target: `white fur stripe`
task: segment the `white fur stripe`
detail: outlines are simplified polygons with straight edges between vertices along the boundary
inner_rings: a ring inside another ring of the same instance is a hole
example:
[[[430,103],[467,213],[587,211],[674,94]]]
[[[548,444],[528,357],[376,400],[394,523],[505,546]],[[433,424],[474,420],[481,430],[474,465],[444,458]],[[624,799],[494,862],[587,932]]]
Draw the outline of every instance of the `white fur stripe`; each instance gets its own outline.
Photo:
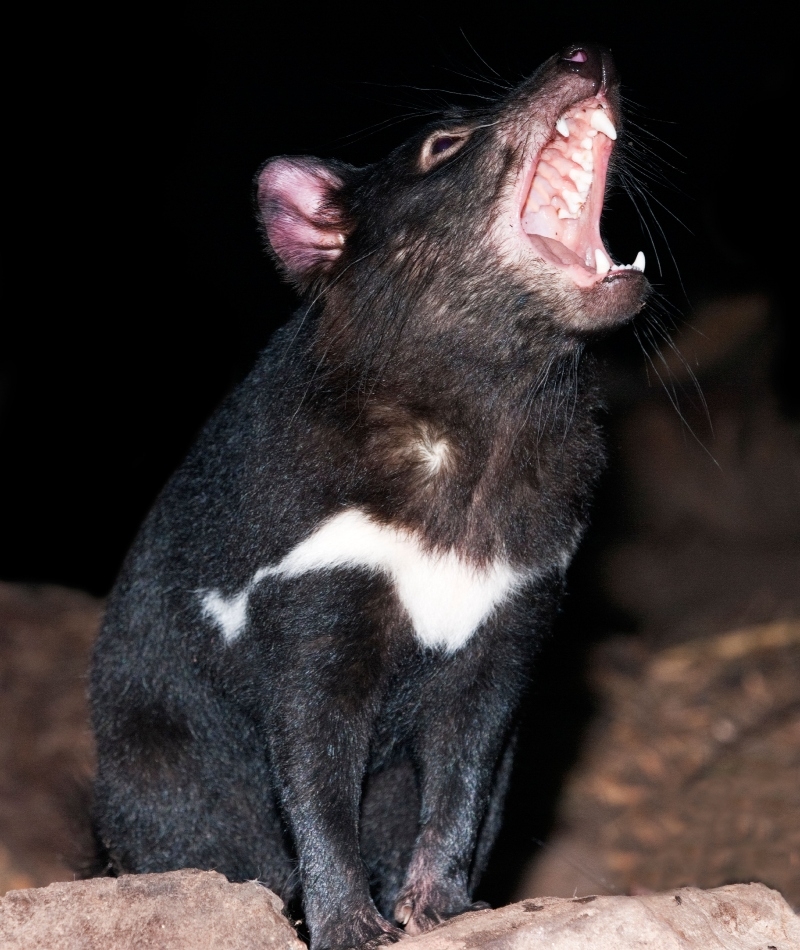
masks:
[[[433,554],[424,548],[414,533],[378,523],[358,509],[349,509],[325,521],[308,537],[288,553],[278,565],[259,569],[243,592],[227,599],[215,591],[204,592],[202,603],[205,613],[217,622],[227,642],[235,641],[247,624],[247,599],[255,585],[268,576],[294,578],[310,572],[340,568],[359,568],[382,573],[391,579],[398,599],[408,614],[418,639],[423,645],[453,652],[463,646],[492,611],[523,583],[534,576],[534,572],[515,571],[507,562],[499,560],[484,568],[476,568],[451,551]]]

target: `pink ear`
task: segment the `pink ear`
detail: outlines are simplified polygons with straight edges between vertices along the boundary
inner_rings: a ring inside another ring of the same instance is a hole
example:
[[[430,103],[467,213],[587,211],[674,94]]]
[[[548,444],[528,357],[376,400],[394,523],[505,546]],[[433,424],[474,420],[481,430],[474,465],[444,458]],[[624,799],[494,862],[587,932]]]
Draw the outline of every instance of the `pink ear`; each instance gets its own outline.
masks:
[[[285,267],[291,277],[302,280],[327,270],[340,255],[344,244],[343,226],[336,205],[336,196],[344,182],[322,161],[312,158],[278,158],[270,161],[262,169],[258,177],[257,196],[261,216],[270,245]]]

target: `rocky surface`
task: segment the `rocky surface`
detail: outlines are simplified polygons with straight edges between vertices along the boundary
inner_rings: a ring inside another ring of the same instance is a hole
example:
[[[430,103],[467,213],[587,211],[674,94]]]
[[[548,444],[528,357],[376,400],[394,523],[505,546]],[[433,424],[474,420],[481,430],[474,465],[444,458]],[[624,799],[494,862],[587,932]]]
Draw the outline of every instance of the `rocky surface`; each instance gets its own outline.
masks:
[[[304,950],[290,922],[282,914],[282,903],[278,897],[257,882],[232,885],[219,873],[187,870],[157,875],[127,876],[117,879],[106,878],[68,883],[55,883],[45,888],[9,892],[0,902],[0,947],[6,950],[184,950]]]
[[[779,889],[794,908],[800,908],[800,446],[799,420],[784,413],[771,383],[776,354],[768,299],[754,295],[711,300],[653,360],[650,393],[631,392],[611,420],[613,495],[603,509],[614,516],[591,572],[606,608],[613,606],[607,638],[586,662],[597,707],[558,805],[559,828],[530,866],[528,878],[516,891],[518,898],[539,894],[638,893],[691,885],[705,888],[757,879]],[[633,636],[613,635],[614,627],[637,631]],[[691,373],[700,377],[702,400],[692,381]],[[660,376],[676,405],[662,391]]]
[[[279,898],[257,883],[231,884],[219,873],[188,870],[169,873],[54,884],[46,888],[9,892],[0,902],[0,945],[5,950],[192,950],[302,950],[303,946],[283,912]],[[778,893],[758,884],[723,887],[707,893],[690,887],[676,892],[639,897],[538,898],[499,909],[463,915],[422,936],[408,938],[402,943],[410,950],[472,950],[489,947],[505,950],[715,950],[794,950],[800,947],[800,923]]]
[[[602,707],[587,736],[583,754],[566,785],[560,810],[560,830],[533,864],[517,895],[530,896],[538,893],[585,894],[590,892],[639,893],[689,884],[707,888],[738,880],[761,880],[779,889],[793,907],[800,905],[800,621],[787,621],[743,630],[650,653],[639,639],[629,638],[606,644],[594,663],[594,675]]]
[[[615,522],[598,566],[606,596],[635,620],[637,630],[648,642],[661,646],[800,615],[800,423],[783,412],[772,386],[772,371],[777,355],[767,299],[754,295],[713,300],[694,314],[690,324],[652,358],[651,391],[631,394],[629,405],[614,415],[611,422],[612,476],[618,480],[615,497],[606,504]]]
[[[526,900],[497,910],[464,915],[422,937],[411,938],[403,944],[409,950],[470,950],[481,947],[501,950],[796,950],[800,945],[800,922],[777,892],[758,884],[729,886],[710,891],[686,888],[668,893],[636,897],[587,897],[572,899],[542,898]]]
[[[102,616],[103,602],[81,592],[54,586],[0,583],[0,891],[73,879],[75,863],[80,864],[87,841],[84,798],[92,768],[93,752],[86,697],[86,676],[89,654]]]

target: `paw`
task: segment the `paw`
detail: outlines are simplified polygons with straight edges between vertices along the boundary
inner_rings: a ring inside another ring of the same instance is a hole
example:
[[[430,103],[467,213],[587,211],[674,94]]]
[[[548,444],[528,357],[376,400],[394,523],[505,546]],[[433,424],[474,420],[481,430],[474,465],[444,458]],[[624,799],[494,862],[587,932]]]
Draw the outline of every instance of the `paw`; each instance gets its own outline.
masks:
[[[311,950],[373,950],[394,943],[405,935],[404,931],[396,927],[373,910],[357,912],[346,919],[335,923],[328,921],[320,934],[320,928],[312,928],[311,939]]]
[[[377,950],[377,948],[393,944],[406,935],[404,931],[389,924],[390,930],[386,930],[376,937],[359,946],[359,950]]]
[[[413,935],[426,933],[445,921],[464,913],[487,909],[491,906],[484,901],[470,902],[464,899],[460,900],[447,899],[441,894],[430,894],[424,899],[410,892],[406,892],[400,896],[395,906],[394,913],[396,921],[403,927],[406,934]]]

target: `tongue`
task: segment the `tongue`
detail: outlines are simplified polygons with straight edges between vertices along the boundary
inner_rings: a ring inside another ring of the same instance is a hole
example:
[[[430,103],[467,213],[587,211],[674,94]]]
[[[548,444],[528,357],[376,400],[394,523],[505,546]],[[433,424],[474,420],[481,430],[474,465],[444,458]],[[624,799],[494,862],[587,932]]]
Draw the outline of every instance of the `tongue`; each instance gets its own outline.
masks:
[[[538,256],[550,263],[563,269],[579,287],[589,287],[594,285],[600,278],[595,268],[587,266],[578,255],[558,240],[537,234],[528,234],[529,239]]]
[[[536,234],[529,234],[528,236],[533,246],[541,255],[544,259],[550,263],[565,267],[572,265],[577,265],[588,269],[578,255],[561,242],[556,239]]]

